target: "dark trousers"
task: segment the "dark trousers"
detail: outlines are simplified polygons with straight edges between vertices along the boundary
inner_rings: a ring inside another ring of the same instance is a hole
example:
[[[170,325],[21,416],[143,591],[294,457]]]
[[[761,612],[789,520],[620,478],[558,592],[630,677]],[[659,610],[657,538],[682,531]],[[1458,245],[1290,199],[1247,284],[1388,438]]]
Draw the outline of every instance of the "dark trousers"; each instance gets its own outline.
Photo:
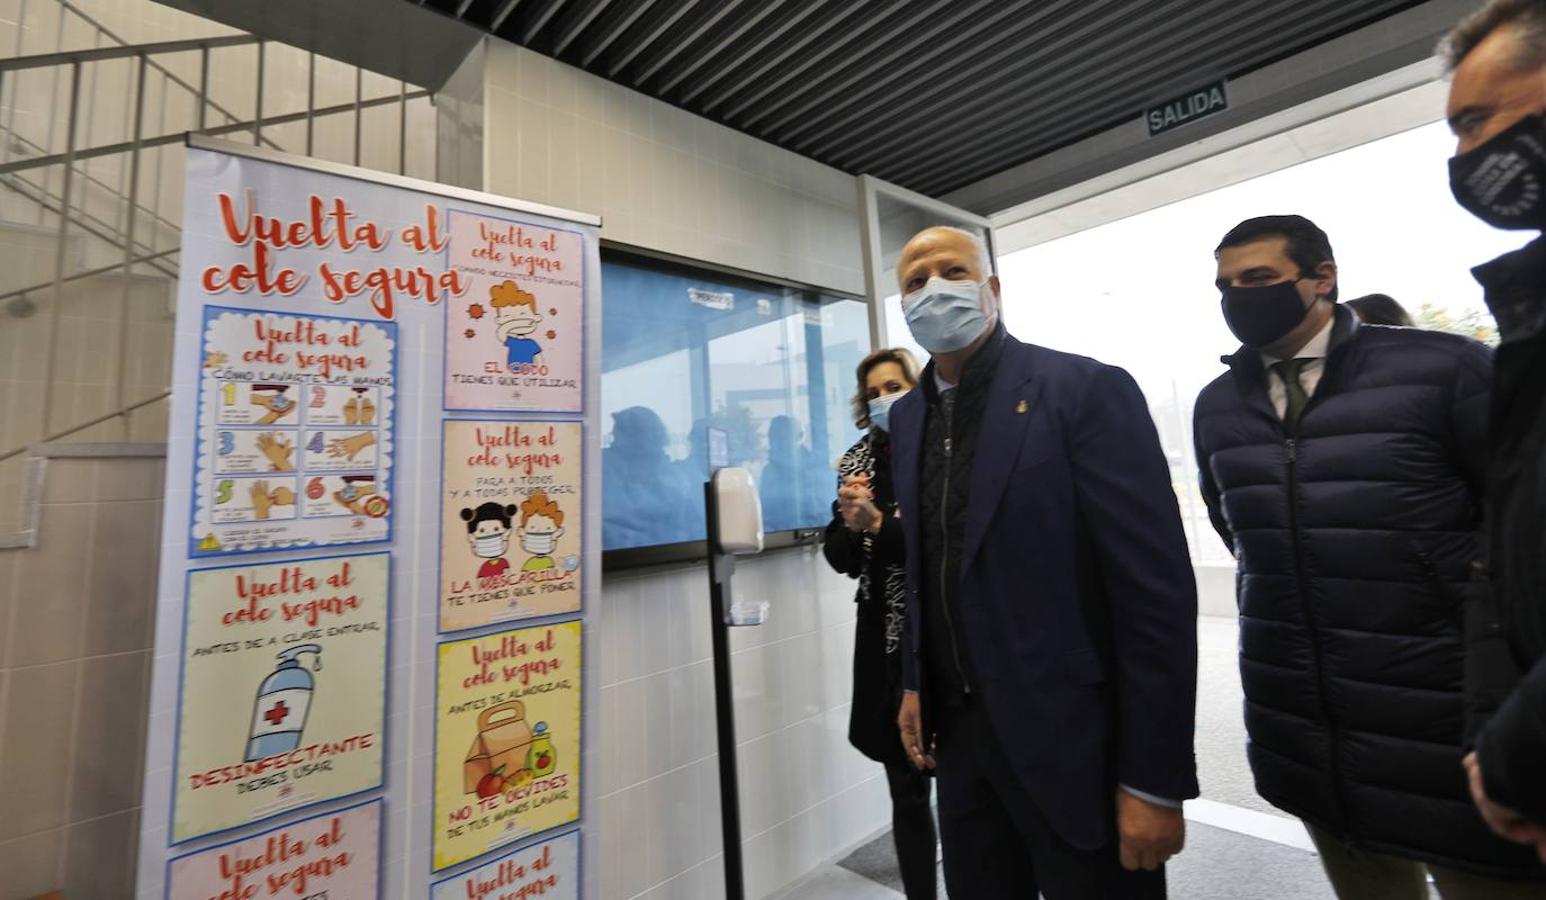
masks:
[[[930,778],[909,764],[886,764],[886,771],[893,811],[893,836],[907,900],[935,900],[937,889],[936,848],[936,832],[930,801]]]
[[[940,711],[936,756],[940,823],[946,888],[950,897],[970,900],[1035,900],[1039,892],[1047,900],[1162,900],[1167,895],[1163,870],[1130,872],[1120,867],[1117,841],[1091,852],[1073,847],[1054,832],[1012,770],[980,703],[966,702]]]

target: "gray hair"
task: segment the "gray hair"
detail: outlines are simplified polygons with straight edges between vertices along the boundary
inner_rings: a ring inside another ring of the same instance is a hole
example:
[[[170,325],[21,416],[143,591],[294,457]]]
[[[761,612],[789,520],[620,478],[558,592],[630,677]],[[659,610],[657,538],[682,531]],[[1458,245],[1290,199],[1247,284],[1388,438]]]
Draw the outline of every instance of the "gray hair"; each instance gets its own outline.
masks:
[[[1515,32],[1519,40],[1513,64],[1519,70],[1546,67],[1546,0],[1492,0],[1456,26],[1440,43],[1439,49],[1447,71],[1453,72],[1476,47],[1499,29],[1507,28]]]
[[[975,248],[978,258],[980,276],[985,279],[995,274],[992,255],[983,236],[975,231],[957,226],[947,225],[939,225],[927,230],[941,230],[961,236],[970,241]]]

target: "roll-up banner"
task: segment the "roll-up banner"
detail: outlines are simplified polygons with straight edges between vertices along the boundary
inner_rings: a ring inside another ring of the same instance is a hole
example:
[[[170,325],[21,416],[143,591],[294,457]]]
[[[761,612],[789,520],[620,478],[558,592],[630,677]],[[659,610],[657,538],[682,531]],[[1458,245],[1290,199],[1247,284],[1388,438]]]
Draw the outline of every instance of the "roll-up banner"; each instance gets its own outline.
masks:
[[[599,221],[594,216],[192,136],[188,147],[149,736],[145,764],[138,897],[177,900],[325,897],[331,900],[444,896],[579,898],[591,889],[595,682],[591,676],[600,584],[599,395],[600,302]]]

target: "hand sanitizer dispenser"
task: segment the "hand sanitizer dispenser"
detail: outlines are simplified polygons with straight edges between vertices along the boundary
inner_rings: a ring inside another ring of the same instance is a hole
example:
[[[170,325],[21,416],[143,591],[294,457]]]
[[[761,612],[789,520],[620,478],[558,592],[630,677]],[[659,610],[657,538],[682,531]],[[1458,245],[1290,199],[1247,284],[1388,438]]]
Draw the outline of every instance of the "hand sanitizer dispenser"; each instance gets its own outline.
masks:
[[[750,473],[742,468],[722,468],[714,472],[712,478],[717,510],[717,534],[712,536],[719,552],[735,555],[755,554],[763,551],[764,537],[762,527],[762,515],[759,493]]]
[[[295,750],[299,746],[315,686],[315,677],[301,666],[298,657],[303,654],[314,654],[314,670],[320,670],[321,645],[306,644],[286,649],[276,655],[281,661],[276,669],[265,678],[259,687],[245,757],[248,762]]]

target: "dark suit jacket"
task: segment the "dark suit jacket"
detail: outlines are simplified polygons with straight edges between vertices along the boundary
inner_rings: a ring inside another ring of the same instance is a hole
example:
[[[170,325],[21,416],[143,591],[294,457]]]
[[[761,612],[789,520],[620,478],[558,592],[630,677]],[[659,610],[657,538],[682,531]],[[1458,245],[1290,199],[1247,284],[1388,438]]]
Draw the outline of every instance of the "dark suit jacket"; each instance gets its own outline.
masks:
[[[1177,801],[1198,796],[1193,747],[1196,674],[1196,598],[1194,578],[1169,469],[1142,393],[1125,370],[1008,338],[990,386],[973,467],[956,607],[960,649],[971,657],[978,700],[984,704],[1005,753],[1039,811],[1065,840],[1091,850],[1113,840],[1116,784]],[[921,694],[926,718],[931,717],[921,649],[919,489],[926,405],[920,389],[899,400],[891,413],[894,482],[905,535],[909,578],[904,683]]]

